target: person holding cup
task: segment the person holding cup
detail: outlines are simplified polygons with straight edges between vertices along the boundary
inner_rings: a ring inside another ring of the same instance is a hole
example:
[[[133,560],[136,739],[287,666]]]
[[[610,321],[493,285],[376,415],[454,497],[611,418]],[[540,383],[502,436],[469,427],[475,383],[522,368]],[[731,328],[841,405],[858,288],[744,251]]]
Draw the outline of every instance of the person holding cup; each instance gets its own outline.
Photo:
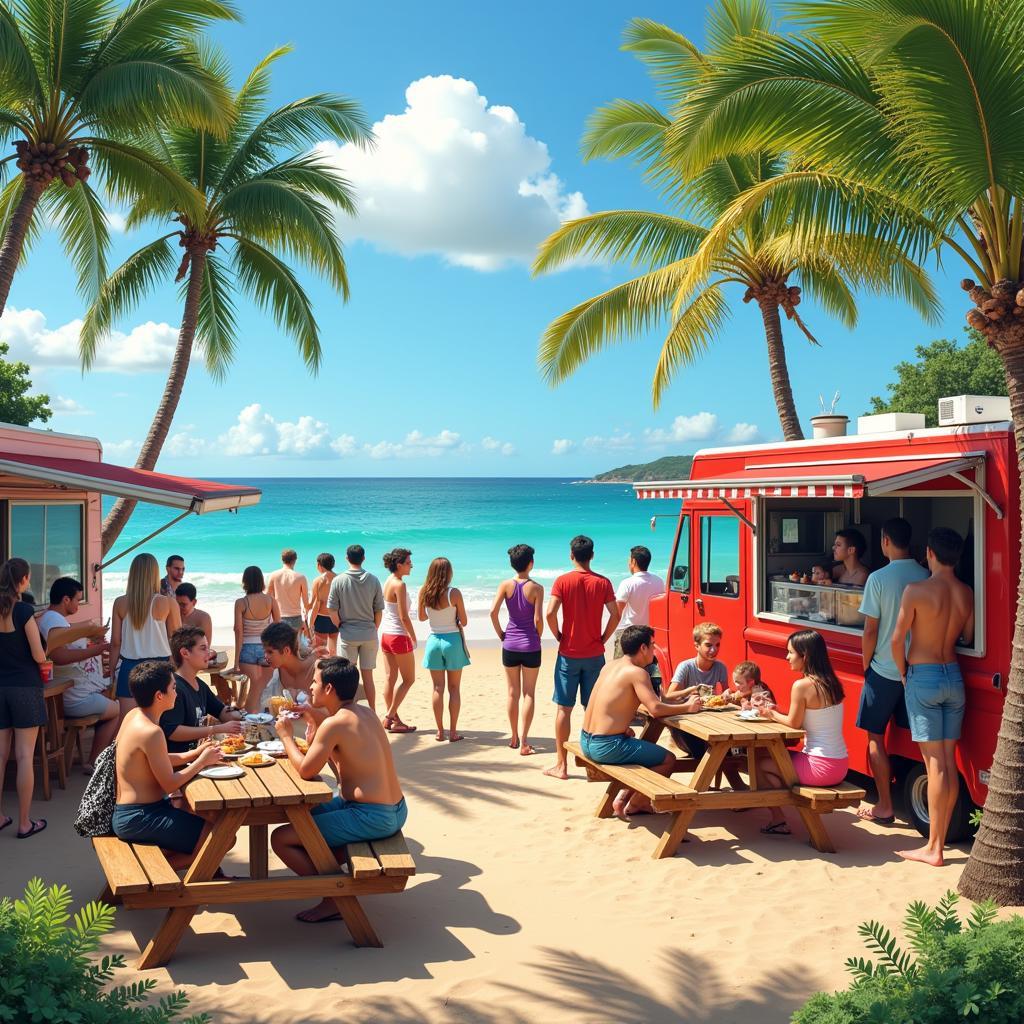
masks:
[[[17,766],[17,791],[19,812],[17,838],[27,838],[45,829],[46,819],[32,820],[30,814],[34,783],[33,755],[40,727],[46,724],[43,671],[47,665],[52,679],[52,663],[47,661],[32,607],[21,599],[30,584],[30,566],[24,559],[14,557],[0,566],[0,799],[2,799],[5,772],[13,741]],[[13,817],[0,813],[0,831],[13,824]]]

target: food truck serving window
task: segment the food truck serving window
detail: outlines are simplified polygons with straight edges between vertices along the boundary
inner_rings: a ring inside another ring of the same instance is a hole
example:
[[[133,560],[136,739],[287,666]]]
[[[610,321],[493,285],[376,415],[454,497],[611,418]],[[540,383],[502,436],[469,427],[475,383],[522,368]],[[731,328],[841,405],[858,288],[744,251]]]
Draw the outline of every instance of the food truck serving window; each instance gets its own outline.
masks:
[[[29,561],[31,572],[31,589],[38,605],[47,603],[51,583],[60,576],[69,576],[81,581],[85,579],[84,552],[84,504],[74,501],[50,503],[11,501],[8,507],[9,532],[7,546],[8,552]]]

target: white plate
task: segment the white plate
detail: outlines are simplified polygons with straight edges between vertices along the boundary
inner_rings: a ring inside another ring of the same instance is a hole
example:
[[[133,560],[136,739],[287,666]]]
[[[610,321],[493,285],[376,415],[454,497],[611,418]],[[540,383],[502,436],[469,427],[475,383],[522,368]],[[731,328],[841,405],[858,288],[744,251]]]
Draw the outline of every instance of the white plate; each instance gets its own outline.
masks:
[[[217,765],[208,767],[200,771],[197,775],[210,779],[221,780],[244,777],[245,773],[241,767],[234,765]]]
[[[762,720],[760,715],[757,711],[743,710],[739,710],[738,717],[747,721],[758,721]]]
[[[252,765],[250,764],[243,765],[239,764],[238,767],[253,768],[263,768],[276,763],[275,759],[262,752],[260,752],[265,759],[259,764]]]
[[[273,741],[263,741],[257,744],[257,749],[272,756],[277,755],[279,756],[284,754],[285,750],[283,742],[278,739]]]
[[[272,715],[268,713],[254,713],[246,715],[244,720],[246,723],[263,725],[270,724],[274,720]]]

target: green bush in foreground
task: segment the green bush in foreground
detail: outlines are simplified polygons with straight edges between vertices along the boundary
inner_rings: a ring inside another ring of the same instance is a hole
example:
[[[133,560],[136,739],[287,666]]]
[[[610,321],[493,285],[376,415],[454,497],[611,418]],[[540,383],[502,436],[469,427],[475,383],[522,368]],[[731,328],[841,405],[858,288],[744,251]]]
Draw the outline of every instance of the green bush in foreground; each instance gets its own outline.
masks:
[[[860,957],[847,959],[846,966],[855,979],[849,990],[832,994],[818,993],[792,1017],[794,1024],[950,1024],[959,1020],[981,1024],[1019,1024],[1024,1018],[1024,917],[1016,915],[1006,920],[995,921],[996,907],[991,903],[977,904],[964,927],[955,909],[959,898],[950,890],[934,909],[919,901],[910,904],[904,926],[916,956],[899,948],[893,935],[877,921],[861,924],[859,932],[869,950],[878,957],[877,963]]]
[[[95,964],[88,956],[98,948],[100,937],[112,928],[115,909],[98,901],[91,902],[74,915],[73,925],[68,926],[71,895],[67,886],[46,886],[38,877],[29,882],[22,900],[0,899],[0,1021],[60,1024],[169,1024],[176,1021],[189,1002],[182,991],[162,998],[156,1003],[149,1003],[149,993],[157,983],[151,978],[107,989],[115,969],[125,966],[123,955],[105,956]],[[209,1024],[209,1016],[193,1016],[181,1024]]]

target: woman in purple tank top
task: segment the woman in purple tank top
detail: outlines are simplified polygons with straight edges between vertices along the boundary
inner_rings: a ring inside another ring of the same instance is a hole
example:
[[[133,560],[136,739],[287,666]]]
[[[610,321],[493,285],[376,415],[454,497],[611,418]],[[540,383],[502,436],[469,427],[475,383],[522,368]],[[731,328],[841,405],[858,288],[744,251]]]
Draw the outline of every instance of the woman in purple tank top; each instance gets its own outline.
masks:
[[[521,544],[510,548],[508,552],[512,568],[516,571],[516,576],[498,586],[491,611],[491,621],[498,636],[502,641],[502,660],[508,683],[508,712],[511,736],[508,747],[520,750],[521,755],[532,755],[534,751],[527,740],[534,713],[535,688],[541,662],[541,635],[543,628],[543,588],[529,577],[534,563],[534,548]],[[500,625],[499,612],[504,603],[509,618],[505,629]],[[520,697],[522,701],[521,722],[519,713]]]

